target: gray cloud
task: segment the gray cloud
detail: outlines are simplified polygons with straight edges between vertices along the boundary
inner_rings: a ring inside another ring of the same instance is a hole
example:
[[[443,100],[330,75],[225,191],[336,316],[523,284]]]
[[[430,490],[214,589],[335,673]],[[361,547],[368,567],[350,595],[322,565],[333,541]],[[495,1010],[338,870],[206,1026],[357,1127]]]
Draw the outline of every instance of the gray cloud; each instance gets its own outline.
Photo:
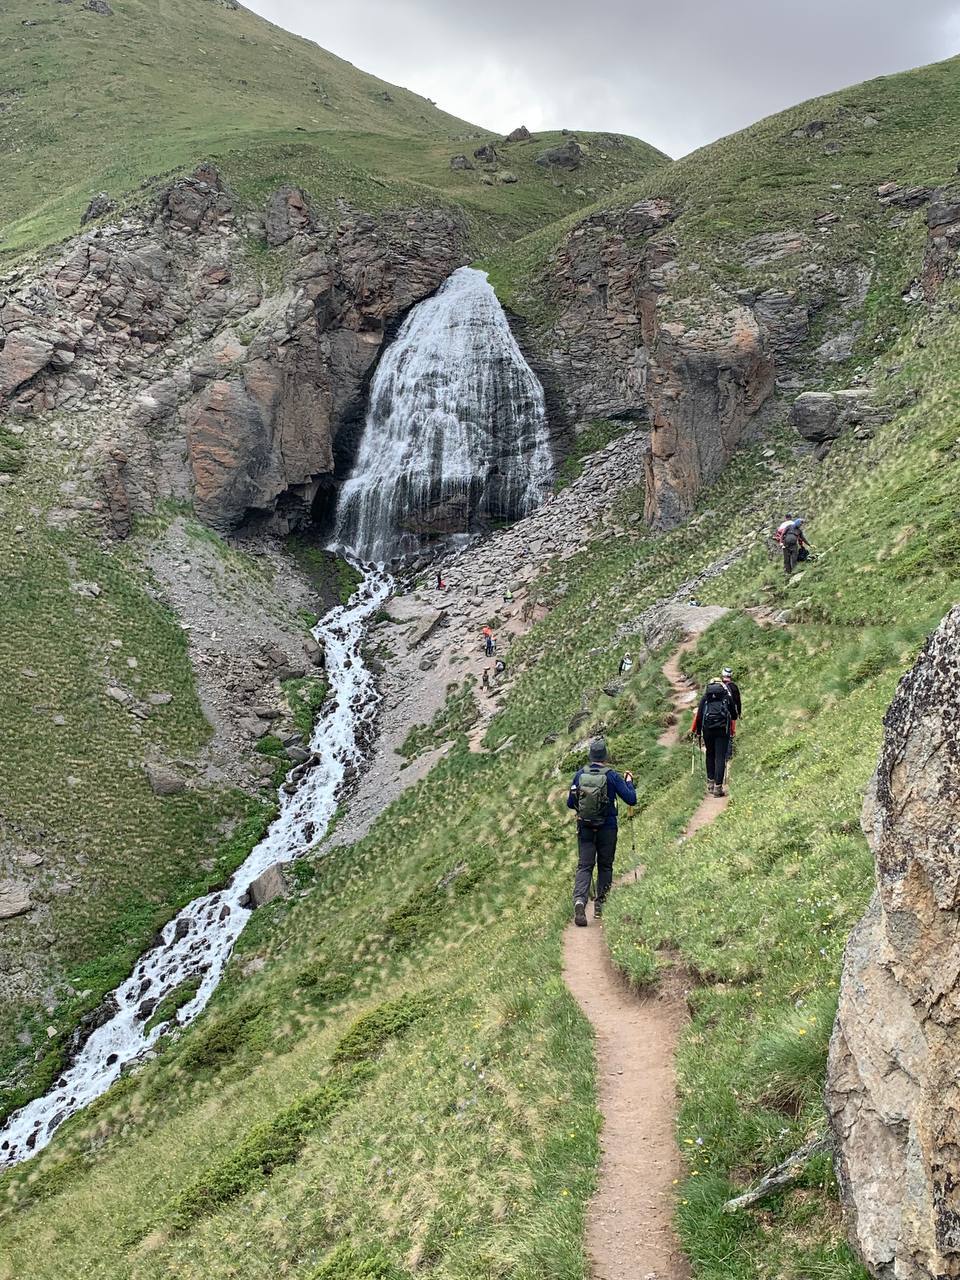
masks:
[[[316,42],[370,72],[429,96],[451,113],[501,132],[525,122],[530,128],[613,129],[638,135],[676,156],[803,99],[858,81],[950,56],[960,44],[960,0],[782,0],[504,0],[466,5],[442,0],[244,0],[256,12]]]

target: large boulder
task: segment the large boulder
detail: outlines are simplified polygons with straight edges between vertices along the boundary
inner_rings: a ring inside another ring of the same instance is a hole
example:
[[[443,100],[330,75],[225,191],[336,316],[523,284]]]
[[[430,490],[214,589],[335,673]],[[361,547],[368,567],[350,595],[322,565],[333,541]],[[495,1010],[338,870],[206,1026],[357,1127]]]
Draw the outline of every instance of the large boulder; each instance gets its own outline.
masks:
[[[285,897],[289,894],[289,887],[280,864],[274,864],[261,873],[251,884],[240,905],[254,910],[278,898]]]
[[[23,330],[17,330],[8,334],[0,354],[0,397],[8,395],[47,366],[54,355],[54,345],[50,337]]]
[[[574,139],[569,139],[564,143],[552,148],[548,148],[536,156],[536,163],[541,166],[572,170],[579,168],[585,153],[583,148]]]
[[[804,392],[794,401],[790,411],[790,422],[800,436],[810,442],[821,444],[837,439],[848,426],[868,431],[890,418],[890,412],[869,402],[869,392],[862,388],[851,388],[830,392]]]
[[[264,222],[267,243],[273,247],[286,243],[296,235],[313,229],[314,219],[309,199],[300,187],[286,185],[281,187],[272,194],[267,203]]]
[[[33,907],[28,886],[18,882],[4,879],[0,884],[0,920],[12,918],[30,911]]]
[[[654,350],[656,366],[646,384],[651,430],[646,467],[645,515],[649,524],[662,528],[673,526],[692,512],[699,489],[719,475],[746,431],[750,419],[774,392],[774,367],[753,314],[747,308],[735,308],[723,315],[704,315],[697,326],[689,328],[677,322],[660,325]]]
[[[863,826],[876,861],[876,891],[867,912],[849,940],[845,957],[838,1014],[828,1062],[826,1101],[835,1141],[837,1170],[849,1235],[869,1270],[882,1280],[932,1280],[960,1274],[960,922],[960,607],[954,608],[928,642],[912,671],[902,681],[886,716],[881,760],[864,808]]]
[[[925,298],[932,301],[951,272],[955,271],[960,244],[960,192],[939,189],[933,192],[927,215],[927,238],[922,271],[922,285]]]

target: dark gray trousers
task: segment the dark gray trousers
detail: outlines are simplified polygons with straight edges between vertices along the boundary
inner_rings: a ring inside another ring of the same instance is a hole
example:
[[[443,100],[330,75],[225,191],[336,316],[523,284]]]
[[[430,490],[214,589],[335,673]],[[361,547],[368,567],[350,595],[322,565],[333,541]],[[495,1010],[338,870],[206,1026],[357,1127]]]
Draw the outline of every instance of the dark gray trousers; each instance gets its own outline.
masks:
[[[719,785],[723,784],[730,740],[730,736],[728,732],[721,730],[705,731],[703,737],[706,755],[706,771],[708,780]]]
[[[783,549],[784,569],[786,576],[791,576],[795,570],[798,562],[799,544],[794,543],[789,545],[784,542]]]
[[[614,860],[618,833],[616,828],[603,827],[596,831],[580,826],[578,830],[578,864],[574,884],[574,901],[588,902],[592,877],[595,865],[597,870],[597,900],[601,902],[606,898],[612,884]]]

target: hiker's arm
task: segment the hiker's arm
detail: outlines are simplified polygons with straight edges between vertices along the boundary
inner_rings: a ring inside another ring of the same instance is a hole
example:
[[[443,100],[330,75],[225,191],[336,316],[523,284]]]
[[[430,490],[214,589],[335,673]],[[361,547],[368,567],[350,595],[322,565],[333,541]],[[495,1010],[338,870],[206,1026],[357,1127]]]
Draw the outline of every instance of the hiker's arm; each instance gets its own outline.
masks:
[[[633,806],[637,803],[636,789],[633,783],[627,781],[618,773],[611,770],[608,776],[618,796],[625,801],[628,805]]]
[[[699,727],[705,700],[704,696],[700,701],[695,712],[689,735],[694,736],[699,732]]]
[[[568,792],[567,801],[567,807],[573,810],[577,809],[577,787],[580,775],[579,771],[574,777]]]

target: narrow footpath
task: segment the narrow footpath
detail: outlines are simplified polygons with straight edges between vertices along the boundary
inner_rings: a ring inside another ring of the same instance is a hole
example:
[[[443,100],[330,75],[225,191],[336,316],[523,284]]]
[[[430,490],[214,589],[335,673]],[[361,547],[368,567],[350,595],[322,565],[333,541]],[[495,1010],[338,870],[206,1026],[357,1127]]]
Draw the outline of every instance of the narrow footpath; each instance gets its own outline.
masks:
[[[687,1016],[680,973],[666,971],[652,992],[638,996],[612,964],[600,924],[591,917],[587,930],[569,925],[564,936],[564,980],[595,1030],[600,1109],[604,1120],[598,1189],[589,1207],[586,1238],[592,1280],[687,1280],[691,1270],[673,1231],[674,1185],[683,1170],[676,1137],[675,1049]],[[672,688],[672,720],[658,742],[666,747],[682,741],[697,689],[681,672],[682,657],[696,642],[692,636],[679,646],[662,668]],[[729,799],[705,796],[684,830],[685,840],[714,820],[726,807]],[[640,872],[633,868],[616,883],[633,880]]]

